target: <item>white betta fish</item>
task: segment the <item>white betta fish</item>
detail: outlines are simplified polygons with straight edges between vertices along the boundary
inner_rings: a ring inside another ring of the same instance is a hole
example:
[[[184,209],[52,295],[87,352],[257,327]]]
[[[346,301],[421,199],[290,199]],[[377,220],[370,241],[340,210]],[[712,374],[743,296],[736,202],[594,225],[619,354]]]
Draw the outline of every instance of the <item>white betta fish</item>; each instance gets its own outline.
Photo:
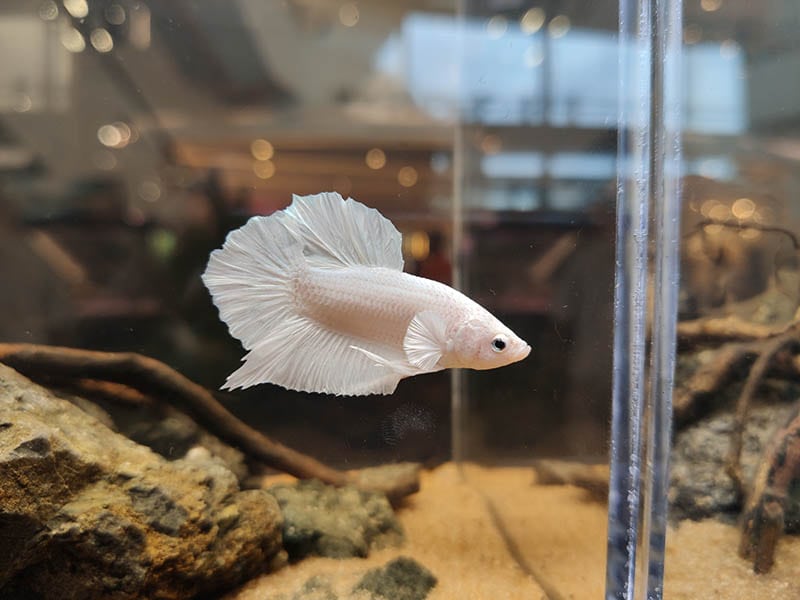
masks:
[[[441,283],[404,273],[400,232],[376,210],[333,192],[301,197],[295,196],[290,207],[267,217],[252,217],[245,225],[229,234],[222,248],[212,252],[203,280],[231,333],[249,351],[242,366],[228,377],[225,388],[246,388],[266,381],[294,390],[345,395],[392,394],[401,378],[453,367],[488,369],[503,366],[526,358],[531,348],[485,309],[457,291]]]

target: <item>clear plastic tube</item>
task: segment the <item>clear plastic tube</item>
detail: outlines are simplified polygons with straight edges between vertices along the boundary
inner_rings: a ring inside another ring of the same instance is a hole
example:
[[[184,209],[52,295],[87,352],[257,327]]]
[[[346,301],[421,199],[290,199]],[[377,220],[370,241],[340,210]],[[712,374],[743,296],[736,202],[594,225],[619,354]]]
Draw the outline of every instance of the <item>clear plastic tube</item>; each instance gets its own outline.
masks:
[[[621,0],[619,17],[620,57],[617,216],[614,370],[606,598],[621,599],[644,598],[661,599],[662,591],[667,492],[678,285],[679,231],[680,98],[681,0]],[[648,280],[652,280],[652,298],[648,298]],[[653,306],[652,319],[648,319],[647,305]],[[653,260],[648,260],[648,248],[652,248]]]

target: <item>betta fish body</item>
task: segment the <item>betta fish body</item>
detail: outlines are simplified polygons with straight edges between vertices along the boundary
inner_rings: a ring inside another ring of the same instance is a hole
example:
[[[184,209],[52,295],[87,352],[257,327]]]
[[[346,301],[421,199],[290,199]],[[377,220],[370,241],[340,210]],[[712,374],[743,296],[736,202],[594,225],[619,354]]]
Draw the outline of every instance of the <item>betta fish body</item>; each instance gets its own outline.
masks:
[[[400,232],[378,212],[352,199],[343,200],[336,192],[294,198],[291,206],[270,216],[251,218],[245,225],[229,234],[222,248],[213,252],[203,277],[224,322],[248,351],[241,367],[228,377],[225,388],[246,388],[266,381],[294,390],[345,395],[392,394],[401,378],[453,367],[489,369],[523,360],[531,348],[480,305],[445,284],[404,273]]]

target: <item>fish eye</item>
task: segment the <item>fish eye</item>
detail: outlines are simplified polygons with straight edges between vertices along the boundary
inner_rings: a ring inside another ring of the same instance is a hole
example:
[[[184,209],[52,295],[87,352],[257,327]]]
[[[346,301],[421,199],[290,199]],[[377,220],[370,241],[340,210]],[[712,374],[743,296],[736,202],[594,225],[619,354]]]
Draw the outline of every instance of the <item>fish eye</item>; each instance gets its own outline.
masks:
[[[507,342],[504,336],[498,336],[493,339],[491,343],[492,349],[496,352],[502,352],[507,346]]]

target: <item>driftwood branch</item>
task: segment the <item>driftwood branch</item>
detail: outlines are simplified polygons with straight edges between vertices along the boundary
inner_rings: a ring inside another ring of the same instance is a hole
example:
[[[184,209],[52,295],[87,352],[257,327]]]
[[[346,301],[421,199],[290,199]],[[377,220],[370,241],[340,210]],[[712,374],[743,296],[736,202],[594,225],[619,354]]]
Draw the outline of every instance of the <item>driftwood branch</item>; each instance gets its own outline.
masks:
[[[750,322],[735,316],[727,316],[723,317],[708,317],[680,322],[677,326],[678,343],[684,346],[702,343],[715,343],[738,342],[764,340],[786,332],[791,326],[791,324],[776,327]]]
[[[757,354],[755,349],[746,344],[739,344],[729,343],[715,353],[713,359],[698,369],[684,385],[676,391],[673,401],[673,418],[676,428],[679,429],[701,417],[707,410],[707,402],[728,383],[740,376],[747,368]]]
[[[733,481],[740,496],[744,497],[744,485],[740,460],[743,442],[743,437],[746,421],[753,398],[779,353],[788,348],[797,345],[798,341],[797,333],[793,328],[765,344],[751,369],[747,380],[737,400],[735,411],[734,426],[729,454],[726,463],[726,471]]]
[[[784,520],[789,501],[789,491],[795,482],[800,480],[800,412],[798,412],[785,427],[779,430],[764,454],[756,472],[752,491],[749,497],[743,514],[739,553],[744,558],[753,561],[754,571],[758,573],[768,572],[772,568],[777,543],[784,530]]]
[[[787,237],[792,245],[794,250],[800,250],[800,241],[796,235],[788,229],[782,227],[762,224],[752,221],[743,222],[737,221],[709,219],[705,219],[698,222],[694,228],[686,233],[683,237],[687,237],[704,232],[705,227],[710,226],[718,226],[739,231],[748,230],[756,230],[767,233],[778,233]]]
[[[52,377],[79,381],[92,380],[124,385],[153,398],[166,402],[190,416],[199,424],[227,443],[237,447],[251,458],[267,466],[301,478],[314,478],[333,485],[352,484],[371,489],[379,489],[395,501],[419,489],[418,466],[412,464],[391,466],[387,480],[375,476],[374,470],[347,472],[337,470],[274,440],[247,425],[224,408],[210,392],[159,361],[136,353],[110,353],[60,347],[26,344],[0,344],[0,361],[31,378]]]
[[[725,468],[735,487],[740,498],[748,497],[743,516],[739,555],[753,562],[754,572],[768,572],[773,563],[776,544],[784,530],[784,517],[790,491],[796,480],[800,479],[800,415],[795,416],[789,425],[776,433],[763,455],[749,494],[746,494],[741,465],[741,456],[745,426],[753,399],[767,376],[777,373],[792,380],[800,375],[800,358],[796,354],[800,341],[800,321],[796,318],[784,326],[772,328],[746,322],[734,317],[701,319],[679,325],[679,335],[687,336],[693,341],[715,341],[723,343],[710,361],[698,369],[676,393],[673,404],[675,425],[679,429],[708,411],[707,402],[733,381],[744,378],[745,382],[736,402],[733,428]]]

